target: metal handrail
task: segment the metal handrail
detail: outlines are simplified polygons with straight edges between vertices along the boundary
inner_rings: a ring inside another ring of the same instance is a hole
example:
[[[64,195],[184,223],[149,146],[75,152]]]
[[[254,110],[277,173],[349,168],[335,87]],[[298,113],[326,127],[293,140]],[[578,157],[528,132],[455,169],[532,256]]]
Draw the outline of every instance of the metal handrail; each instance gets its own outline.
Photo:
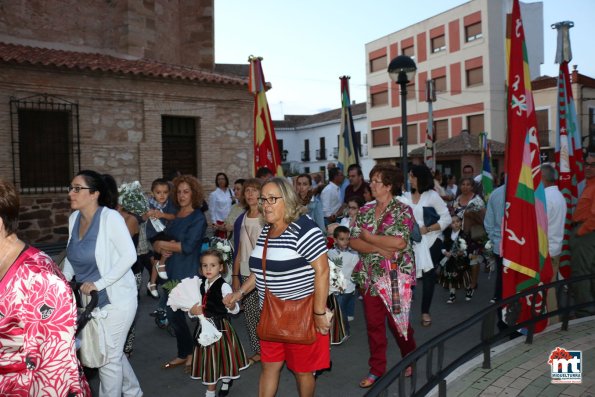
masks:
[[[545,303],[537,315],[535,308],[536,296],[542,291],[544,303],[549,288],[556,288],[595,278],[595,274],[591,274],[558,281],[528,289],[510,297],[501,300],[481,310],[464,321],[448,329],[417,348],[377,380],[365,395],[367,397],[381,396],[398,379],[398,396],[424,396],[437,386],[439,397],[446,397],[446,377],[463,364],[483,352],[483,369],[489,369],[491,364],[491,347],[501,340],[515,333],[521,328],[527,328],[526,343],[531,344],[533,340],[535,324],[540,321],[550,317],[561,315],[561,330],[568,330],[569,315],[571,311],[595,305],[595,301],[569,306],[567,298],[565,307],[551,312],[545,312]],[[523,322],[510,321],[513,325],[495,334],[494,329],[496,325],[497,312],[505,305],[512,305],[532,294],[532,318]],[[445,342],[468,329],[481,322],[480,343],[472,347],[444,366],[444,358]],[[417,362],[426,357],[426,383],[417,388]],[[409,384],[409,393],[406,393],[406,381],[405,372],[408,367],[412,367],[413,371]],[[436,350],[437,371],[431,372]],[[568,296],[570,288],[565,292]]]

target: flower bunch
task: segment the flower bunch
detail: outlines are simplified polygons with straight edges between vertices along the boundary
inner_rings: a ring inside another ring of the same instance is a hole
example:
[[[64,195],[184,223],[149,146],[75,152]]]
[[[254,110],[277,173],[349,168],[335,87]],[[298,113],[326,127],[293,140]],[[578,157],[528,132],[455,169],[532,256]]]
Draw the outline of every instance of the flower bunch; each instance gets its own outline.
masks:
[[[464,251],[466,251],[468,247],[467,244],[466,240],[462,238],[459,238],[458,240],[458,244],[459,250]]]
[[[342,265],[343,267],[342,258],[338,256],[334,258],[329,258],[329,270],[330,272],[329,277],[330,287],[329,292],[332,293],[336,292],[343,293],[346,287],[346,281],[342,271]]]
[[[118,190],[118,203],[127,211],[133,214],[140,216],[146,213],[149,208],[149,203],[138,181],[134,181],[130,183],[122,183]]]
[[[210,241],[210,248],[214,248],[221,252],[224,262],[224,263],[230,271],[233,267],[233,251],[229,240],[224,239],[216,237],[213,237]]]

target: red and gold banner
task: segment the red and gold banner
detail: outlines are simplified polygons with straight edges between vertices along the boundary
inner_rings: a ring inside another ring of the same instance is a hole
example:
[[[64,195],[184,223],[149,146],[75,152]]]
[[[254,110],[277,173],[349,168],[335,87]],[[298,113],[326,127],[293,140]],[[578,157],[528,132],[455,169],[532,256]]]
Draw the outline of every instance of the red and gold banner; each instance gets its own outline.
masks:
[[[262,58],[258,57],[250,57],[249,90],[254,94],[254,111],[253,115],[254,119],[254,172],[263,167],[267,167],[277,176],[283,176],[283,171],[281,165],[281,158],[266,96],[266,85],[261,64]]]

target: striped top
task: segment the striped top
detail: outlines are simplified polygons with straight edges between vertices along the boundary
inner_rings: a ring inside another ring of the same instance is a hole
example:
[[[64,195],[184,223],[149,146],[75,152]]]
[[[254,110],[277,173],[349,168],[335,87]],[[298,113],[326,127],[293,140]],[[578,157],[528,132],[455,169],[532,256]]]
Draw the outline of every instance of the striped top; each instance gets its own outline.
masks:
[[[314,270],[310,263],[317,259],[321,255],[327,252],[326,241],[321,231],[310,217],[302,215],[299,219],[290,224],[280,236],[275,238],[269,238],[267,250],[266,271],[266,285],[273,294],[281,299],[295,300],[304,298],[314,292]],[[270,228],[270,224],[266,224],[258,238],[257,243],[249,259],[250,270],[256,275],[256,284],[261,304],[263,303],[265,286],[262,269],[262,256],[265,240]]]

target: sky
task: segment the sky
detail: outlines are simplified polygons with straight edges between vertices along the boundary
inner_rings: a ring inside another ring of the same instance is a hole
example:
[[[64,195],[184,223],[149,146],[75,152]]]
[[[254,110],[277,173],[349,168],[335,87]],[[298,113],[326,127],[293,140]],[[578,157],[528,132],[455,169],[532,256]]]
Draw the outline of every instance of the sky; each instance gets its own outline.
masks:
[[[272,89],[266,93],[273,119],[278,120],[289,114],[313,114],[340,107],[340,75],[351,75],[350,84],[351,99],[359,103],[366,101],[366,63],[365,44],[467,2],[466,0],[370,0],[215,0],[215,62],[220,63],[246,63],[250,55],[260,56],[266,81],[272,83]],[[541,67],[541,75],[557,76],[559,66],[554,63],[557,35],[556,30],[549,27],[552,23],[568,20],[573,21],[575,26],[570,30],[573,58],[571,65],[577,64],[579,73],[595,78],[595,53],[591,41],[595,33],[595,0],[544,0],[544,63]]]

